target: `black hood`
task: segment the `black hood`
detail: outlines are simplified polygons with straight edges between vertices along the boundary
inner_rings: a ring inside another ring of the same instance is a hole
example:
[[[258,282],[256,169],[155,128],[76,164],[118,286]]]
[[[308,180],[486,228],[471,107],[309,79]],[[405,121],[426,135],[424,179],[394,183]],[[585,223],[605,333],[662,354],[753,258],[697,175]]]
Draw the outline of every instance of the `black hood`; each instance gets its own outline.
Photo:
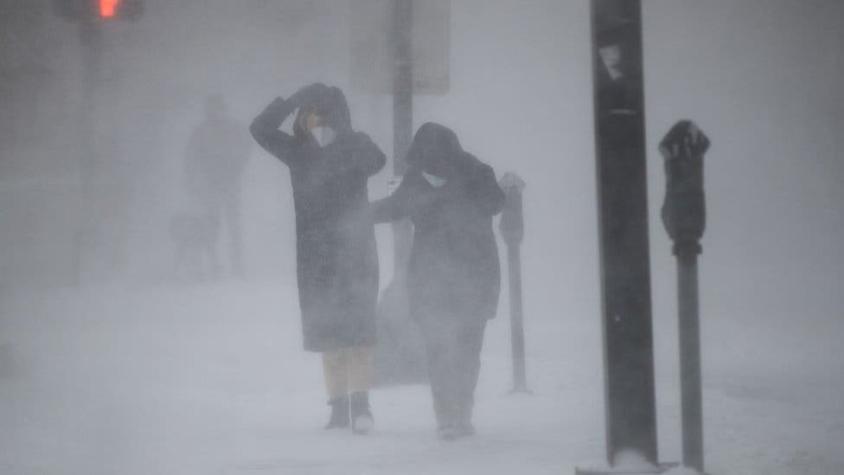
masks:
[[[457,162],[467,159],[466,155],[454,131],[440,124],[429,122],[422,125],[416,133],[407,156],[407,162],[410,167],[427,171],[431,173],[443,176],[451,174]]]
[[[299,128],[300,120],[306,111],[313,111],[323,119],[323,125],[333,128],[339,134],[351,130],[351,123],[350,112],[346,98],[343,92],[338,87],[325,87],[319,95],[313,98],[307,104],[302,104],[297,115],[294,126],[297,136],[303,132]]]

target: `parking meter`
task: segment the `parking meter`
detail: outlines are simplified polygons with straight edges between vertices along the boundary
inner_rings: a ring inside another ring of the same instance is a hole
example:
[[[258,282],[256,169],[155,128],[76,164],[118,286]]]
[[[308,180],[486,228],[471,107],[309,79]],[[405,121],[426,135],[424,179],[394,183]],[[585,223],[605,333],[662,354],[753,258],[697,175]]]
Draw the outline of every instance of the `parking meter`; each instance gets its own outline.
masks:
[[[500,180],[500,186],[505,193],[506,199],[504,207],[502,211],[499,227],[503,239],[508,246],[516,246],[521,243],[524,235],[523,208],[522,201],[522,191],[525,186],[524,181],[514,173],[506,173]]]
[[[500,180],[499,185],[505,193],[506,199],[499,223],[499,229],[507,248],[510,311],[511,319],[511,337],[513,368],[513,393],[529,393],[526,380],[525,341],[524,333],[520,247],[524,236],[524,226],[522,192],[526,184],[516,173],[506,173]]]
[[[703,157],[710,145],[710,141],[702,131],[692,121],[684,120],[674,125],[662,141],[659,148],[664,160],[667,183],[666,192],[661,214],[664,226],[674,243],[674,253],[679,256],[688,254],[697,255],[702,251],[699,242],[705,229],[706,217],[703,170]]]
[[[702,472],[704,468],[701,348],[699,313],[697,257],[701,250],[699,241],[703,234],[706,220],[703,172],[703,157],[710,145],[710,140],[692,121],[684,120],[674,125],[660,144],[660,151],[664,158],[667,182],[665,199],[662,210],[663,223],[674,244],[673,252],[677,258],[678,294],[678,326],[680,359],[683,463]]]

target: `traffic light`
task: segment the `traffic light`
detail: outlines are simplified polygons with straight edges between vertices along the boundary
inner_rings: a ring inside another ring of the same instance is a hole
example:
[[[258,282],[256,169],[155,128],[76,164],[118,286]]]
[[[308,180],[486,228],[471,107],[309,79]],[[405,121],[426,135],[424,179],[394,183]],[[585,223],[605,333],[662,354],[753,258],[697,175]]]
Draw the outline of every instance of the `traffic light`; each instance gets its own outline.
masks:
[[[120,20],[136,21],[143,15],[144,7],[144,0],[53,0],[53,6],[57,15],[70,21],[78,22],[99,20],[103,21]]]
[[[104,19],[108,19],[116,17],[117,10],[121,3],[120,0],[99,0],[99,16]]]

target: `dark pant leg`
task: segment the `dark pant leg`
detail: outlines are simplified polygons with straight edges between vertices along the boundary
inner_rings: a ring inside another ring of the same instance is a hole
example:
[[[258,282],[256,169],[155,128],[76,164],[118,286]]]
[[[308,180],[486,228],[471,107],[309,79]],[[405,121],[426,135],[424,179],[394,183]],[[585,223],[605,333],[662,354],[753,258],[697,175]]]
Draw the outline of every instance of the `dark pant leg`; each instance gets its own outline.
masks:
[[[474,405],[474,393],[478,382],[481,363],[480,356],[483,344],[486,320],[473,318],[473,319],[459,322],[456,333],[456,343],[457,347],[455,352],[457,356],[454,365],[456,373],[455,394],[456,417],[459,423],[470,424]]]
[[[453,339],[454,333],[448,320],[432,318],[421,322],[421,328],[425,343],[429,380],[433,401],[434,410],[438,427],[444,427],[454,423],[456,411],[453,393],[453,382],[454,378],[453,371],[453,345],[450,340]]]
[[[243,269],[243,261],[242,254],[243,250],[241,220],[241,201],[239,192],[233,192],[225,199],[223,212],[228,234],[228,251],[232,274],[242,275]]]
[[[220,263],[218,249],[221,238],[222,214],[222,210],[218,203],[210,202],[206,204],[205,215],[203,216],[205,227],[204,231],[209,234],[202,241],[202,245],[209,261],[207,263],[210,268],[210,273],[211,277],[218,277],[220,269]]]

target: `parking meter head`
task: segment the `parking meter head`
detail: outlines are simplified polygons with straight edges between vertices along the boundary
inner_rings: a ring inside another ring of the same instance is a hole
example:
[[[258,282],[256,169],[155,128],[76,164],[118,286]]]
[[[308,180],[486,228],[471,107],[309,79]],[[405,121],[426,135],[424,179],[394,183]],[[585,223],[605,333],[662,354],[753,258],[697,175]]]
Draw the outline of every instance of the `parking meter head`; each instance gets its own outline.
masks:
[[[697,125],[690,121],[684,120],[674,125],[660,144],[660,151],[664,158],[666,177],[666,192],[661,214],[664,226],[669,235],[675,242],[675,248],[695,249],[687,243],[696,243],[703,235],[706,220],[703,169],[703,157],[710,145],[710,141]]]
[[[499,185],[505,193],[511,190],[520,192],[525,188],[525,183],[516,173],[510,172],[506,172],[499,181]]]
[[[710,144],[710,140],[696,124],[689,120],[681,120],[672,127],[660,143],[659,149],[665,159],[688,159],[701,158],[708,151]]]
[[[509,172],[504,174],[499,181],[499,185],[505,193],[506,199],[501,215],[499,223],[499,229],[503,239],[508,246],[517,246],[522,242],[524,234],[523,203],[522,192],[526,183],[515,173]]]

